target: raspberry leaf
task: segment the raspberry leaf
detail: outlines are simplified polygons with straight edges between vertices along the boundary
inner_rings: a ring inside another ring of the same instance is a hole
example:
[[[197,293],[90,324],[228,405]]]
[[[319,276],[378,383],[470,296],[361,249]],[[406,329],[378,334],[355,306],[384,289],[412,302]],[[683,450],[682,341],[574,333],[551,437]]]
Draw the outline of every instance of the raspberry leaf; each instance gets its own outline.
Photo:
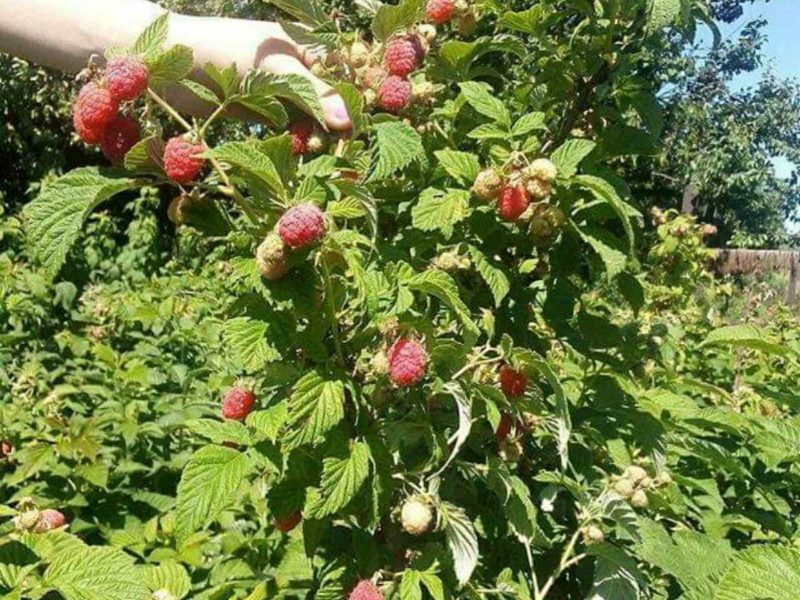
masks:
[[[420,194],[419,200],[412,210],[412,222],[414,227],[423,231],[440,231],[446,239],[452,237],[454,230],[454,225],[464,220],[469,215],[469,207],[470,193],[464,190],[450,189],[443,191],[433,188],[428,188]]]
[[[508,278],[501,268],[493,265],[487,257],[479,250],[475,246],[470,246],[469,250],[471,258],[478,272],[490,288],[495,301],[495,304],[498,308],[510,290],[510,283]]]
[[[595,149],[596,144],[589,140],[573,139],[566,142],[552,153],[551,158],[552,162],[556,165],[560,177],[567,178],[571,177],[576,173],[578,165]]]
[[[468,103],[479,113],[491,119],[501,125],[507,128],[511,126],[511,117],[507,108],[503,102],[494,95],[491,87],[484,83],[471,81],[460,84],[462,94]]]
[[[146,584],[151,591],[156,592],[160,590],[164,590],[168,592],[177,600],[179,600],[188,595],[191,589],[191,581],[184,567],[176,562],[170,560],[163,562],[157,566],[148,566],[143,569],[143,578]]]
[[[267,364],[278,360],[282,357],[279,352],[269,344],[267,337],[268,323],[246,317],[240,317],[225,321],[222,334],[222,342],[231,359],[241,369],[246,372],[254,372],[263,368]]]
[[[43,586],[57,590],[66,600],[140,600],[149,596],[148,590],[143,581],[140,570],[134,565],[133,558],[116,548],[110,547],[91,547],[82,545],[70,551],[56,553],[44,574]]]
[[[422,10],[424,4],[424,0],[402,0],[397,6],[387,5],[383,5],[378,9],[372,24],[372,30],[376,38],[381,41],[387,40],[398,31],[412,25],[417,19]]]
[[[176,44],[150,62],[150,80],[153,85],[163,85],[180,81],[189,76],[193,69],[194,65],[194,57],[192,49],[186,46]]]
[[[375,139],[369,176],[367,180],[368,183],[384,180],[416,161],[426,162],[425,152],[420,135],[409,125],[403,122],[387,122],[374,125]]]
[[[339,423],[344,416],[344,383],[340,380],[325,379],[318,371],[312,371],[300,379],[295,385],[289,400],[289,418],[288,425],[291,431],[287,443],[289,448],[310,444],[316,444],[322,441],[326,433]]]
[[[469,187],[474,181],[481,169],[477,156],[471,153],[449,150],[443,150],[435,152],[435,156],[449,175],[465,186]]]
[[[90,213],[101,203],[119,193],[137,187],[138,181],[120,175],[114,171],[90,167],[74,170],[45,187],[39,196],[25,208],[27,234],[35,254],[41,262],[47,274],[52,277],[56,275],[65,261],[68,252],[79,236],[82,225]]]
[[[281,178],[275,166],[267,155],[259,150],[255,145],[245,142],[229,142],[212,149],[207,153],[219,160],[229,164],[235,168],[246,172],[255,176],[265,184],[273,194],[282,199],[287,195]]]
[[[448,546],[453,557],[455,574],[460,585],[467,584],[477,564],[478,556],[478,541],[473,524],[464,510],[448,502],[444,502],[438,506],[443,525]]]
[[[157,57],[167,40],[169,31],[169,13],[167,12],[156,19],[140,34],[134,43],[131,48],[131,53],[135,55],[143,55],[148,62]]]
[[[354,499],[369,475],[370,453],[368,445],[363,442],[358,442],[352,445],[349,456],[345,458],[326,458],[323,462],[323,473],[320,488],[320,493],[304,511],[309,518],[320,519],[338,512]]]
[[[179,546],[186,542],[190,535],[206,527],[225,509],[232,504],[236,497],[240,486],[253,467],[247,456],[236,450],[219,446],[207,446],[195,452],[185,467],[177,490],[176,513],[176,532]]]

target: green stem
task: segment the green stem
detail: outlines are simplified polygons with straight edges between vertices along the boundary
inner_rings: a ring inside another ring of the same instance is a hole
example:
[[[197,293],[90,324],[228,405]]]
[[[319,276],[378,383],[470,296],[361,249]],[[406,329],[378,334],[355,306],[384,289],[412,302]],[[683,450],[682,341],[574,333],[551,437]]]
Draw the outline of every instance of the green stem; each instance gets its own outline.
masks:
[[[584,558],[585,554],[573,557],[574,550],[581,533],[581,527],[580,525],[571,538],[563,553],[558,567],[554,573],[552,573],[538,594],[535,595],[535,600],[544,600],[548,594],[552,587],[563,572]]]
[[[202,138],[210,125],[227,109],[227,103],[223,102],[206,120],[202,126],[199,133]]]
[[[331,330],[338,359],[342,368],[346,364],[342,347],[335,307],[335,300],[333,294],[333,287],[329,268],[327,262],[324,257],[320,260],[322,268],[323,278],[326,290],[326,303],[329,315]]]
[[[148,87],[148,95],[166,112],[176,121],[188,131],[191,131],[195,128],[187,121],[159,95]]]

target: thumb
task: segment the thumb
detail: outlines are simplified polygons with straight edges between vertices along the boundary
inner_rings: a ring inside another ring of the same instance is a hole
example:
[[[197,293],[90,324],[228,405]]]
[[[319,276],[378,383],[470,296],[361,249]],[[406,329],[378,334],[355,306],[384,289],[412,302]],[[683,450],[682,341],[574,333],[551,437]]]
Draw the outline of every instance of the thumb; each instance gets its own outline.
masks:
[[[299,75],[309,80],[319,97],[326,123],[329,128],[336,131],[345,131],[350,129],[352,125],[346,106],[341,96],[337,94],[333,88],[317,77],[296,57],[286,54],[272,54],[265,57],[261,63],[260,68],[265,71],[279,75],[294,74]]]

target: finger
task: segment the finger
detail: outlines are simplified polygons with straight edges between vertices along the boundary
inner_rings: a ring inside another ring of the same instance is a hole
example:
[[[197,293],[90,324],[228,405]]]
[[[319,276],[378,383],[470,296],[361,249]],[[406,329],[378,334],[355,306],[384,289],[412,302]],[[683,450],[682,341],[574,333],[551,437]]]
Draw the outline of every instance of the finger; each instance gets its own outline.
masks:
[[[264,57],[260,66],[265,71],[279,75],[294,74],[302,76],[309,80],[319,96],[326,122],[329,128],[338,131],[345,131],[350,129],[352,125],[344,102],[333,88],[311,73],[297,57],[284,54],[273,53]]]

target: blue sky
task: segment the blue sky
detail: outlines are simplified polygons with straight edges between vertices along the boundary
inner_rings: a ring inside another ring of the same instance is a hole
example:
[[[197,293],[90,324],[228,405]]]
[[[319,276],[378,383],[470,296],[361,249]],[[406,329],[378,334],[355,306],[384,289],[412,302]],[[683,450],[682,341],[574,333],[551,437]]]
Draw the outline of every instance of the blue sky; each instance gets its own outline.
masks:
[[[772,0],[768,3],[761,0],[754,4],[745,6],[745,13],[738,21],[724,27],[722,31],[723,37],[735,37],[744,25],[751,20],[762,17],[768,21],[766,29],[768,41],[764,49],[765,61],[762,69],[772,69],[781,76],[800,78],[800,0]],[[735,82],[739,86],[745,87],[753,84],[759,79],[760,73],[756,72],[741,77]],[[779,159],[774,162],[778,173],[783,176],[788,176],[792,167],[785,161]]]

